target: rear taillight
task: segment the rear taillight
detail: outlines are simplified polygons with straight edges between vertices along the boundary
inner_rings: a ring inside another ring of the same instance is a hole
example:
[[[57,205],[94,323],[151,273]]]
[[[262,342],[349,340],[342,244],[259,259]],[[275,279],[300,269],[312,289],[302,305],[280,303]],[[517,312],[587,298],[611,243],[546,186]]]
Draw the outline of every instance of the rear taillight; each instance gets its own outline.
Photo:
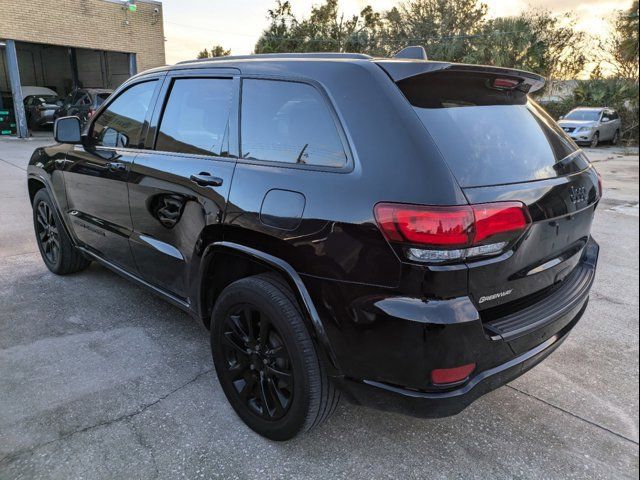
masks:
[[[95,111],[94,109],[90,109],[88,112],[88,117],[90,118],[94,115]]]
[[[526,228],[529,221],[529,216],[525,206],[521,203],[517,202],[505,202],[503,203],[479,204],[471,206],[473,210],[475,219],[475,230],[473,244],[477,244],[484,242],[488,239],[494,241],[499,237],[509,237],[514,233],[519,234]]]
[[[374,211],[376,220],[383,233],[390,242],[409,247],[406,252],[410,259],[420,261],[447,261],[498,253],[510,242],[517,238],[528,226],[530,219],[526,206],[519,202],[497,202],[493,203],[458,206],[423,206],[387,203],[376,204]]]
[[[468,245],[469,235],[473,222],[473,213],[469,207],[438,207],[416,206],[382,203],[375,206],[375,213],[378,224],[389,240],[417,244],[452,247]]]

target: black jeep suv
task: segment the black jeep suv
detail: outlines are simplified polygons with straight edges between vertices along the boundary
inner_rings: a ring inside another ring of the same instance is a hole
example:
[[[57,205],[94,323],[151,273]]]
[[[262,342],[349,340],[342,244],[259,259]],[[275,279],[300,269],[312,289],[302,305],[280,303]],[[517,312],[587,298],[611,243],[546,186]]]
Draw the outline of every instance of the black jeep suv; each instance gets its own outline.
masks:
[[[76,273],[95,261],[151,290],[201,320],[210,330],[214,364],[222,387],[235,411],[254,431],[273,439],[288,439],[321,423],[332,413],[341,395],[356,403],[427,417],[457,414],[479,396],[523,374],[558,347],[585,311],[598,257],[598,246],[589,233],[601,192],[599,177],[582,152],[528,95],[543,85],[542,77],[523,71],[402,58],[382,59],[353,54],[281,54],[194,61],[144,72],[128,80],[99,108],[82,132],[77,117],[58,118],[55,128],[56,145],[35,150],[27,172],[38,244],[47,267],[56,274]]]

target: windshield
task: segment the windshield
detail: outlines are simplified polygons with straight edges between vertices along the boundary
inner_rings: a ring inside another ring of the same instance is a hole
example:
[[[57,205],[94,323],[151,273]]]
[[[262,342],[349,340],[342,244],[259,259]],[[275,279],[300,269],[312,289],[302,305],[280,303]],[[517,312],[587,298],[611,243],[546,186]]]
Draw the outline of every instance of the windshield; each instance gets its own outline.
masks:
[[[96,105],[99,106],[108,98],[110,94],[108,93],[98,93],[96,96]]]
[[[53,95],[44,95],[42,96],[38,96],[35,98],[34,103],[38,105],[47,104],[51,104],[55,105],[58,100],[58,97]]]
[[[596,110],[574,110],[565,115],[564,119],[570,120],[587,121],[598,121],[600,115],[600,111]]]
[[[514,183],[549,178],[585,168],[589,164],[582,154],[577,154],[574,161],[558,163],[579,149],[535,102],[529,100],[525,92],[514,90],[502,90],[492,87],[494,79],[486,75],[455,72],[442,72],[442,74],[432,73],[400,82],[399,86],[412,104],[420,119],[435,142],[461,186],[468,187]]]

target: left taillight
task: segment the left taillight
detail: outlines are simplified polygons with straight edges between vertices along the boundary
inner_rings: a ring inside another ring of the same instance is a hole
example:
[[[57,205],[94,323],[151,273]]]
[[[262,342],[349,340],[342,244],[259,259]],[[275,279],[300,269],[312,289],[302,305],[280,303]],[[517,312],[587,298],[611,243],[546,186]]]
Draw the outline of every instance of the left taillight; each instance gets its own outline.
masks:
[[[406,247],[407,256],[412,260],[423,261],[448,261],[498,253],[512,241],[522,234],[531,221],[526,206],[520,202],[496,202],[492,203],[456,206],[432,206],[380,203],[375,206],[374,212],[379,228],[390,242]]]

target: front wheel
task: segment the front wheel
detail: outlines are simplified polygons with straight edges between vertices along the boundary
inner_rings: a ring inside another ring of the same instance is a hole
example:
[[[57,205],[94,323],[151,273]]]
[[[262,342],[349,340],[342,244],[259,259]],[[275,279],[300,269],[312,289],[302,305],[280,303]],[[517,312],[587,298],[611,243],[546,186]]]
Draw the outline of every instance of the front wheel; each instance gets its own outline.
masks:
[[[33,219],[37,243],[43,260],[48,269],[55,274],[62,275],[76,272],[87,268],[90,263],[74,246],[64,228],[51,199],[47,191],[43,188],[38,191],[34,197],[33,204]]]
[[[594,133],[594,134],[590,143],[590,147],[592,148],[596,148],[598,146],[599,142],[599,132]]]
[[[219,380],[228,400],[238,415],[248,426],[261,435],[274,440],[287,440],[322,423],[335,409],[340,396],[330,381],[316,353],[315,347],[291,291],[276,275],[265,274],[241,279],[225,288],[216,302],[212,313],[211,342],[214,363]]]

